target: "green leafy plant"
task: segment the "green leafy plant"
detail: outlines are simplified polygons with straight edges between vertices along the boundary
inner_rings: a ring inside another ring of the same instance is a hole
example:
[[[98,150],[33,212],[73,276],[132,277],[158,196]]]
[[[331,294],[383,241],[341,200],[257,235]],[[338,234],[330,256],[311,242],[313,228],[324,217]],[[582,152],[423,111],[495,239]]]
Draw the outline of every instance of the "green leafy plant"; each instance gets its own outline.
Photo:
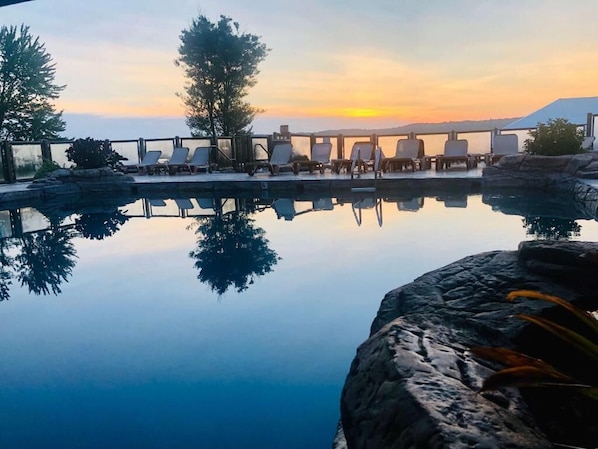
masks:
[[[583,130],[562,117],[555,119],[550,119],[545,123],[538,123],[536,129],[529,132],[531,139],[526,139],[524,143],[525,150],[528,154],[535,155],[553,156],[562,155],[577,154],[585,152],[582,148],[584,136]]]
[[[598,402],[598,380],[595,375],[598,367],[598,320],[591,314],[560,298],[529,290],[519,290],[510,293],[506,299],[511,301],[518,297],[524,297],[543,300],[556,304],[564,310],[575,326],[564,326],[546,318],[524,314],[519,314],[515,316],[532,323],[555,337],[565,345],[584,369],[585,375],[581,377],[567,373],[570,367],[566,366],[555,366],[547,362],[507,348],[477,347],[471,348],[471,352],[478,357],[500,363],[507,367],[489,376],[484,382],[480,390],[484,391],[507,387],[546,387],[571,389]]]
[[[60,168],[61,168],[56,162],[52,161],[47,161],[47,160],[42,163],[42,166],[38,169],[34,175],[34,179],[37,179],[45,177],[50,173]]]
[[[67,159],[75,163],[76,168],[85,169],[108,167],[114,168],[122,160],[127,159],[112,149],[110,142],[106,140],[98,140],[89,138],[75,140],[66,151]]]

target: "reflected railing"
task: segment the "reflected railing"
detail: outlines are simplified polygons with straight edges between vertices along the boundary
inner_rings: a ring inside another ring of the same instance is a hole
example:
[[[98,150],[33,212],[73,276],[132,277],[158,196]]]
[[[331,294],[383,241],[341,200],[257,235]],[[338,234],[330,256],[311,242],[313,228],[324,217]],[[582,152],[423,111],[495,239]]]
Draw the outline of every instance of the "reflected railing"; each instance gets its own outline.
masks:
[[[292,221],[308,214],[324,214],[349,204],[357,226],[383,226],[383,209],[390,207],[396,212],[411,213],[421,211],[427,204],[442,203],[447,208],[466,208],[468,203],[469,192],[458,192],[432,194],[409,193],[380,195],[375,192],[348,193],[336,196],[310,196],[263,198],[240,198],[209,196],[162,198],[145,198],[122,200],[123,204],[116,203],[82,207],[68,206],[61,208],[47,206],[27,207],[0,211],[0,300],[10,299],[10,285],[15,281],[29,288],[30,292],[37,295],[60,294],[62,283],[67,282],[76,263],[77,254],[72,239],[77,238],[100,240],[112,237],[130,220],[141,219],[182,218],[188,220],[197,237],[197,246],[188,253],[198,273],[198,278],[220,296],[231,287],[238,292],[245,291],[255,278],[272,271],[280,258],[269,246],[265,230],[255,225],[254,214],[270,210],[282,221]],[[597,220],[569,198],[562,195],[545,196],[484,194],[481,201],[503,214],[520,216],[527,235],[537,239],[568,240],[580,235],[579,220]]]

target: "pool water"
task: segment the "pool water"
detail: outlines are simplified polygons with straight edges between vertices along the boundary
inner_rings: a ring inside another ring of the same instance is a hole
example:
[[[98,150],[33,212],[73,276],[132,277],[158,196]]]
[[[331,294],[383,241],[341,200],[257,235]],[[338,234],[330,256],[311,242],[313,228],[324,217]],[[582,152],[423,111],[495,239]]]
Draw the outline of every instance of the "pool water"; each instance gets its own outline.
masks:
[[[329,198],[300,201],[285,199],[251,201],[250,212],[241,212],[241,200],[138,200],[118,209],[51,216],[51,221],[32,208],[19,211],[21,236],[3,238],[1,283],[4,300],[0,302],[0,448],[52,448],[330,448],[338,421],[340,392],[357,346],[367,338],[370,325],[385,293],[425,273],[472,254],[494,250],[515,250],[520,241],[538,238],[564,238],[598,241],[598,223],[549,198],[472,197],[428,197],[393,201],[365,198],[342,202]],[[16,234],[5,222],[2,235]]]

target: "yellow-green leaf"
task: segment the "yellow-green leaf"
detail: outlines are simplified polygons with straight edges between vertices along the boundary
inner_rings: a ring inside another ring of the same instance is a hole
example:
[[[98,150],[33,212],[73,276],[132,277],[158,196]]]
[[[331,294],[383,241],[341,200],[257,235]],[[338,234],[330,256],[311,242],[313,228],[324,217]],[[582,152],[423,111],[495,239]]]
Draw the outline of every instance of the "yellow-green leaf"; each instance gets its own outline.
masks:
[[[560,306],[564,308],[582,322],[594,335],[598,336],[598,320],[591,314],[558,297],[544,294],[533,290],[519,290],[508,293],[507,297],[507,301],[512,301],[518,297],[527,297],[527,298],[544,300]]]
[[[555,323],[547,319],[540,317],[524,314],[517,315],[517,317],[533,323],[541,327],[581,352],[591,359],[594,363],[598,363],[598,346],[586,338],[575,332],[565,327]]]
[[[591,388],[571,377],[554,370],[547,371],[534,366],[519,366],[501,370],[487,378],[482,385],[482,391],[491,390],[506,387],[544,387],[554,385],[561,385],[565,384],[580,387]]]

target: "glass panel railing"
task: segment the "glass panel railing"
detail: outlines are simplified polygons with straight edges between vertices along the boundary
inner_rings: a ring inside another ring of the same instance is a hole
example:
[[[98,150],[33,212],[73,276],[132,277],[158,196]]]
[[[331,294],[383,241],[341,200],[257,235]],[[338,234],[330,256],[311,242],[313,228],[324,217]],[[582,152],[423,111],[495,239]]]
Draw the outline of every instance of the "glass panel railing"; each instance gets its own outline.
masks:
[[[152,151],[157,150],[162,151],[161,160],[169,160],[172,155],[173,150],[175,145],[174,139],[158,139],[154,140],[146,140],[145,143],[146,147],[146,151]]]
[[[34,232],[47,229],[49,227],[50,223],[46,216],[41,213],[37,210],[33,208],[20,208],[21,216],[22,232],[27,233]]]
[[[401,139],[407,139],[408,135],[395,135],[393,136],[378,136],[378,145],[382,150],[386,157],[391,157],[395,156],[396,152],[396,148],[397,142]]]
[[[483,131],[479,132],[460,132],[456,135],[458,139],[464,139],[468,141],[468,152],[471,154],[485,154],[491,152],[491,147],[492,131]]]
[[[293,155],[305,156],[309,158],[311,157],[311,143],[310,136],[302,136],[296,135],[291,137],[291,142],[293,149]]]
[[[15,171],[17,180],[32,179],[37,170],[42,166],[42,151],[40,143],[33,143],[31,144],[12,144],[14,162],[15,164]]]
[[[255,160],[266,160],[269,158],[267,153],[268,143],[268,139],[265,137],[255,137],[251,139],[251,143],[254,154],[253,155]]]
[[[221,138],[217,140],[217,145],[221,153],[222,153],[227,157],[230,159],[234,159],[232,140],[229,138]]]
[[[136,165],[139,163],[138,148],[139,145],[137,140],[132,141],[111,141],[112,149],[127,159],[122,163],[125,165]]]
[[[74,164],[70,161],[69,161],[66,154],[66,150],[71,146],[71,142],[62,142],[58,143],[50,143],[50,149],[52,161],[62,167],[69,167]]]
[[[10,211],[8,210],[0,211],[0,238],[5,238],[13,236]]]
[[[181,146],[189,148],[190,152],[190,155],[192,155],[196,147],[209,147],[211,144],[211,140],[208,138],[181,138]]]
[[[448,134],[444,133],[440,134],[422,134],[415,136],[424,141],[424,148],[425,154],[429,156],[433,156],[440,155],[444,153],[444,145],[448,138]]]

